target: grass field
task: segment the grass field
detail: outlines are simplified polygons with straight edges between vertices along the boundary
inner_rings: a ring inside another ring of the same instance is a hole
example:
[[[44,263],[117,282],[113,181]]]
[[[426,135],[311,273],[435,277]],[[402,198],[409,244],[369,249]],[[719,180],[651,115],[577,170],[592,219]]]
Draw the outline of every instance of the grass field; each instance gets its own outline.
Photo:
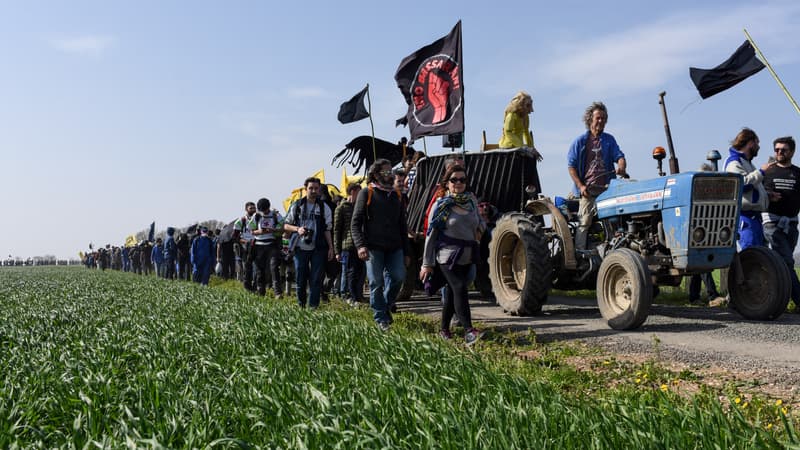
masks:
[[[379,333],[366,312],[332,304],[315,311],[301,310],[286,301],[264,300],[227,284],[210,288],[123,273],[91,271],[80,268],[0,269],[0,447],[84,447],[363,448],[777,448],[800,445],[796,429],[779,406],[747,411],[718,401],[716,394],[702,392],[690,398],[672,393],[667,379],[621,383],[610,389],[601,389],[592,376],[556,365],[525,363],[498,349],[502,335],[469,349],[436,339],[415,316],[401,315],[390,333]]]

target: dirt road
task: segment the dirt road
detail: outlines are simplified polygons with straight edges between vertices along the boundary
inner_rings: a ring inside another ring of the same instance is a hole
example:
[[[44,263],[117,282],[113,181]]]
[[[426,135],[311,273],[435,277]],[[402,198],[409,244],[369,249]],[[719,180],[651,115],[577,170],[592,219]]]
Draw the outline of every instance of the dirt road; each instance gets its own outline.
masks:
[[[579,341],[598,346],[622,357],[657,358],[662,362],[675,368],[684,368],[732,376],[739,380],[757,380],[759,384],[770,385],[787,395],[800,395],[800,314],[785,314],[775,321],[769,322],[745,321],[734,312],[717,308],[665,305],[653,305],[648,319],[640,329],[629,331],[610,330],[601,317],[594,298],[551,297],[543,309],[543,315],[531,317],[514,317],[504,314],[498,305],[478,298],[471,299],[473,319],[486,326],[518,330],[532,330],[539,342],[568,341]],[[412,301],[399,304],[401,310],[438,316],[441,307],[435,298],[415,297]]]

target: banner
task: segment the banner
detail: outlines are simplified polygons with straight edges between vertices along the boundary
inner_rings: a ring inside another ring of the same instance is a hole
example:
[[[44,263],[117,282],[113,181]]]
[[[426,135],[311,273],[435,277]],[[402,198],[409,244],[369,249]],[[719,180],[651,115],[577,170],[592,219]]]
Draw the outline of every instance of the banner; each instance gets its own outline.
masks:
[[[416,51],[402,60],[395,74],[397,85],[408,105],[406,118],[409,128],[411,142],[422,136],[445,135],[464,132],[461,24],[460,20],[448,35]]]
[[[337,119],[343,124],[351,123],[369,117],[370,113],[365,106],[364,99],[368,91],[368,85],[348,101],[341,104]]]
[[[730,88],[763,69],[766,66],[756,57],[754,48],[749,41],[745,41],[725,62],[712,69],[702,69],[690,67],[690,76],[700,95],[704,99]]]

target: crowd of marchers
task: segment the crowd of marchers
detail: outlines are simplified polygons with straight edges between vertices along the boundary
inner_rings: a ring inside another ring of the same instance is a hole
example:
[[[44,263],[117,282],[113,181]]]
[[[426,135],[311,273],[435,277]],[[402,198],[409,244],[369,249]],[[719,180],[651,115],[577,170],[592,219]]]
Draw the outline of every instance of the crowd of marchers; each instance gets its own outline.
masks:
[[[224,279],[238,278],[247,290],[276,297],[293,295],[300,307],[315,309],[333,293],[355,304],[365,301],[364,288],[367,281],[370,308],[379,329],[390,330],[397,296],[410,265],[409,237],[405,218],[409,191],[414,185],[417,160],[425,155],[415,152],[394,168],[388,160],[378,159],[369,167],[364,185],[351,182],[342,196],[332,196],[318,178],[311,177],[304,180],[304,196],[290,205],[284,217],[265,198],[245,203],[244,214],[224,229],[213,231],[199,226],[192,235],[169,227],[165,241],[145,242],[131,248],[107,246],[91,253],[85,258],[86,266],[155,274],[170,279],[178,278],[207,284],[213,270]],[[463,329],[465,342],[472,344],[484,334],[472,325],[467,289],[480,270],[486,271],[486,250],[498,210],[470,193],[465,163],[457,153],[446,161],[439,182],[431,188],[424,227],[425,240],[419,279],[429,294],[436,292],[442,296],[441,337],[451,339],[451,321],[455,315]],[[798,214],[800,210],[800,168],[792,164],[796,143],[790,136],[773,140],[774,157],[758,168],[752,162],[759,152],[759,138],[752,130],[745,128],[733,140],[723,170],[743,175],[744,187],[737,245],[742,250],[753,245],[768,245],[782,256],[792,273],[792,299],[797,306],[800,299],[800,284],[795,273],[793,255],[798,239]],[[579,225],[576,235],[576,248],[585,249],[587,232],[596,214],[596,199],[614,176],[626,176],[626,159],[615,138],[605,130],[609,112],[602,102],[593,102],[583,113],[586,130],[574,140],[567,153],[567,172],[574,183],[572,197],[579,200]],[[541,161],[530,134],[528,116],[533,109],[530,96],[520,91],[506,108],[501,148],[525,148]],[[690,301],[700,301],[700,283],[705,282],[708,299],[723,303],[710,274],[692,276],[689,291]]]

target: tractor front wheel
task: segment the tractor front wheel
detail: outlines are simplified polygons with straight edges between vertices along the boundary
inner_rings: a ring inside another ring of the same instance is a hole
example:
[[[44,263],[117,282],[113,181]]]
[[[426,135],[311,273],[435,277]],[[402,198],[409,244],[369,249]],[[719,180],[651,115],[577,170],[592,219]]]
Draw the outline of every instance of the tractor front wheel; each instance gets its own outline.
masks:
[[[752,320],[773,320],[780,316],[786,309],[791,293],[791,282],[789,270],[779,255],[769,248],[756,246],[747,248],[735,256],[728,274],[728,290],[732,307],[741,314],[744,318]]]
[[[605,257],[600,266],[597,279],[597,294],[598,304],[601,314],[612,329],[621,330],[635,329],[642,325],[648,316],[653,294],[653,288],[650,272],[644,260],[638,253],[626,248],[622,248],[612,252]]]

